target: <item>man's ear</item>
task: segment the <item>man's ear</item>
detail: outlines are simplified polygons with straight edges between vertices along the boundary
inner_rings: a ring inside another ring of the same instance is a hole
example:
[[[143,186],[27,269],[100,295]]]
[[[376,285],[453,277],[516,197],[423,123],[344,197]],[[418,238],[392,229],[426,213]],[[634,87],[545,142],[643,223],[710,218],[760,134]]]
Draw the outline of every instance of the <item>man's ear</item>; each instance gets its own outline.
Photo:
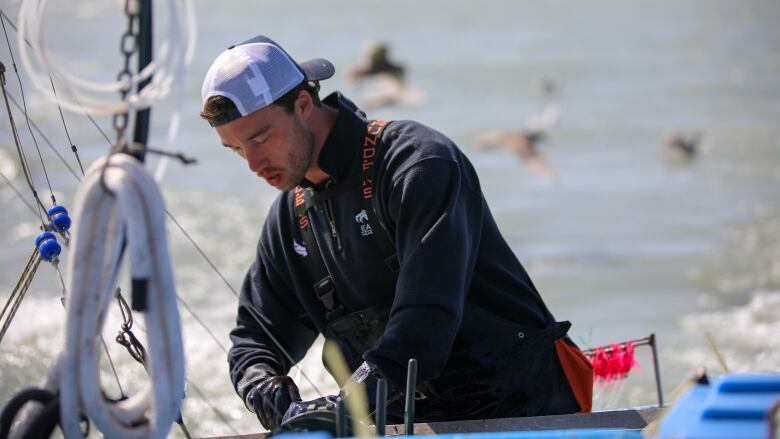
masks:
[[[313,105],[313,101],[311,96],[308,92],[304,90],[300,90],[294,105],[294,109],[296,114],[301,118],[305,120],[309,117],[312,111]]]

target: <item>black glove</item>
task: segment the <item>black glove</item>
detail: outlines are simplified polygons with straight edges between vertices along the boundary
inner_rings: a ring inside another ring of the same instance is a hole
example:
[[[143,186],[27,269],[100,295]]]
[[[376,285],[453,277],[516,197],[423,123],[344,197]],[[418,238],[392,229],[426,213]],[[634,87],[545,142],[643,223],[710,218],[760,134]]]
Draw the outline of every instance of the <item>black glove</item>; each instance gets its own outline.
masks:
[[[336,395],[327,395],[313,400],[293,402],[289,407],[284,415],[282,423],[286,422],[293,417],[300,414],[315,411],[325,411],[334,412],[336,411],[338,402],[340,398]]]
[[[301,401],[299,391],[293,380],[288,376],[268,376],[254,383],[254,386],[247,393],[245,399],[246,404],[257,416],[262,425],[267,429],[271,430],[281,424],[284,415],[292,403]]]
[[[293,402],[289,407],[284,415],[282,423],[286,422],[299,414],[316,411],[323,411],[334,412],[336,411],[339,400],[347,398],[352,385],[356,384],[364,384],[368,398],[369,412],[373,413],[375,409],[377,379],[385,378],[376,366],[367,362],[363,362],[349,379],[350,384],[345,384],[340,390],[339,395],[329,395],[320,397],[313,400]],[[395,391],[390,382],[386,380],[388,388],[387,399],[389,403],[399,398],[402,393]]]

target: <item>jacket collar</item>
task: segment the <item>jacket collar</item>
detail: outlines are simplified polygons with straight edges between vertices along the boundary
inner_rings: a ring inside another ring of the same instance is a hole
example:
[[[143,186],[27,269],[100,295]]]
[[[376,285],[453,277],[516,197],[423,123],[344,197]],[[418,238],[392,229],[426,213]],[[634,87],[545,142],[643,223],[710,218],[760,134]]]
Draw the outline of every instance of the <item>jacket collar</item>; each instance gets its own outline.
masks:
[[[318,160],[318,166],[331,177],[330,180],[334,183],[338,183],[358,171],[354,170],[359,157],[359,153],[368,123],[365,113],[361,110],[351,101],[338,92],[333,92],[322,100],[323,104],[338,109],[338,114],[336,120],[322,147]],[[301,185],[312,187],[312,183],[304,179]]]

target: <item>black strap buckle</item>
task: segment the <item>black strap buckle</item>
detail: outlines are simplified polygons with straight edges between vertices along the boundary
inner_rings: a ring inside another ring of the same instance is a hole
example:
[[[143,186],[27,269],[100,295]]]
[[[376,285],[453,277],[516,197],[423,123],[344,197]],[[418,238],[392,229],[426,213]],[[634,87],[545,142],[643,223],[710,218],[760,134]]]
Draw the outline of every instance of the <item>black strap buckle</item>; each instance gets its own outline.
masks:
[[[314,284],[315,293],[317,297],[323,304],[328,311],[332,311],[335,306],[335,292],[332,281],[329,275]]]

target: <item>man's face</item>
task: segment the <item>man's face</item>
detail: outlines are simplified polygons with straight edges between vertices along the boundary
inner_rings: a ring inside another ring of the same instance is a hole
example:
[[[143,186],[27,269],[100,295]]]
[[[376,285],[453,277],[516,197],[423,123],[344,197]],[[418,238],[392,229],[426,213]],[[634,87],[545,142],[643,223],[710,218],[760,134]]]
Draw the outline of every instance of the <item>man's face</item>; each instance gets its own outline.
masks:
[[[251,171],[264,179],[271,185],[282,191],[290,190],[300,183],[307,171],[312,165],[312,157],[314,149],[314,136],[301,122],[298,112],[289,113],[280,106],[270,105],[238,119],[217,127],[217,132],[223,144],[246,160]]]

